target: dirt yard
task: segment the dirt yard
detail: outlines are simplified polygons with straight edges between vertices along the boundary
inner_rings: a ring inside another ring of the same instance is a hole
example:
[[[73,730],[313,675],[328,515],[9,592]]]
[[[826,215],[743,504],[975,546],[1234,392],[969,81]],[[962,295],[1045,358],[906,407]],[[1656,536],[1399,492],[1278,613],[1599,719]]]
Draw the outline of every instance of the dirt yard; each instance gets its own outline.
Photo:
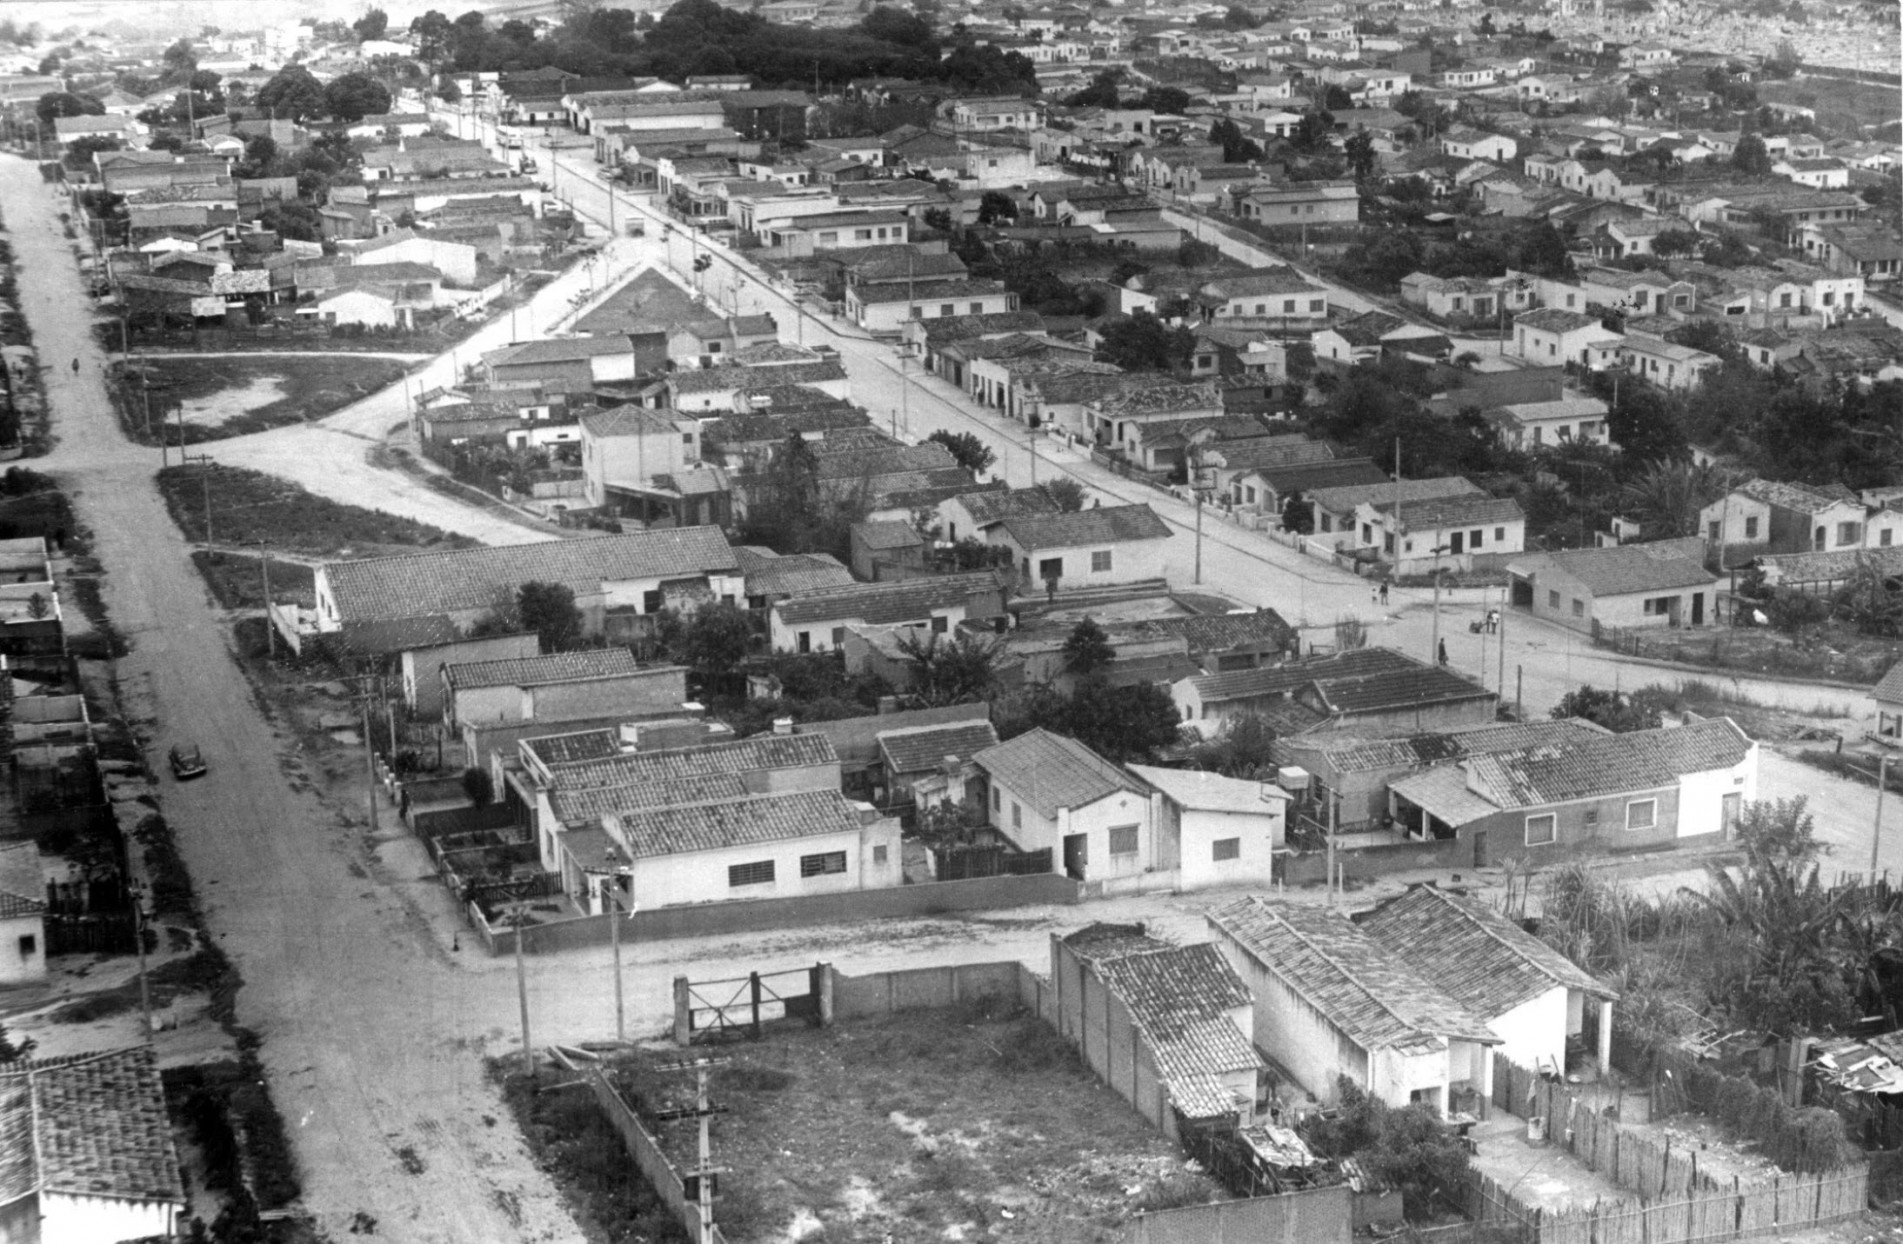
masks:
[[[184,442],[193,444],[321,418],[391,384],[405,375],[406,365],[398,360],[341,353],[195,357],[144,357],[131,368],[119,366],[112,372],[121,425],[128,437],[143,444],[158,444],[157,423],[166,423],[168,443],[178,444],[182,416]]]
[[[841,1244],[926,1240],[1112,1242],[1135,1210],[1219,1200],[1224,1194],[1120,1098],[1089,1075],[1053,1031],[1030,1015],[963,1008],[844,1023],[830,1029],[787,1029],[754,1043],[695,1051],[733,1060],[714,1075],[713,1097],[729,1111],[714,1118],[715,1161],[731,1171],[720,1183],[719,1222],[733,1244],[768,1244],[810,1238]],[[691,1077],[647,1069],[681,1058],[681,1051],[667,1047],[643,1051],[620,1072],[624,1092],[643,1112],[691,1101]],[[696,1139],[691,1121],[656,1125],[675,1160],[692,1159]]]
[[[384,512],[330,501],[262,472],[227,466],[211,467],[208,484],[205,469],[197,465],[160,471],[157,479],[168,509],[186,539],[196,544],[205,541],[208,497],[213,540],[219,547],[262,547],[297,557],[313,559],[356,558],[434,548],[472,548],[476,541]]]

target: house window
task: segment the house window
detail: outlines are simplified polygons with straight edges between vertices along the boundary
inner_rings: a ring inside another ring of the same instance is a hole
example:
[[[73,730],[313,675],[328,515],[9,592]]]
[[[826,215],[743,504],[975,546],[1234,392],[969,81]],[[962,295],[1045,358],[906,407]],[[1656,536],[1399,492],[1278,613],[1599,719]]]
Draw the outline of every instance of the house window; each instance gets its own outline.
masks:
[[[1556,840],[1556,814],[1546,813],[1527,817],[1525,823],[1525,846],[1552,845]]]
[[[1000,811],[1002,804],[1001,793],[998,789],[994,787],[991,792],[992,806],[994,812]]]
[[[800,862],[800,874],[802,878],[831,874],[842,874],[846,872],[846,852],[844,850],[802,856]]]
[[[1571,598],[1571,611],[1573,616],[1577,618],[1584,616],[1584,602],[1578,598]]]
[[[1755,516],[1749,516],[1745,518],[1744,531],[1746,539],[1757,539],[1759,530],[1759,519]]]
[[[682,436],[683,447],[691,449],[694,443],[694,438],[692,433],[684,433]]]
[[[1839,522],[1837,529],[1837,542],[1839,546],[1846,546],[1861,543],[1862,535],[1862,524],[1858,522]]]
[[[730,888],[772,883],[775,878],[775,862],[771,860],[732,865],[728,868]]]
[[[1575,307],[1575,295],[1569,292],[1565,297],[1565,304],[1566,308],[1571,309]]]
[[[1642,614],[1646,616],[1669,616],[1676,597],[1667,597],[1649,598],[1642,601]]]
[[[1257,304],[1254,312],[1258,315],[1266,315],[1266,304]]]
[[[1882,547],[1888,547],[1892,546],[1893,529],[1885,527],[1879,534],[1879,545]]]
[[[1038,564],[1039,580],[1048,581],[1062,578],[1063,572],[1063,558],[1046,558],[1040,560]]]
[[[37,945],[36,935],[21,935],[18,940],[20,958],[29,959],[36,953]]]
[[[940,317],[949,317],[956,314],[955,308],[955,304],[942,304],[940,312]]]
[[[1108,831],[1110,855],[1115,856],[1136,855],[1138,848],[1139,826],[1132,824],[1110,827]]]
[[[974,315],[983,313],[983,304],[979,301],[975,301],[969,304],[970,314]]]
[[[1503,543],[1506,539],[1504,526],[1494,528],[1494,539],[1496,543]]]
[[[1654,829],[1657,824],[1657,799],[1633,800],[1626,805],[1626,830]]]
[[[1470,547],[1473,549],[1480,549],[1483,545],[1483,530],[1474,530],[1470,532]]]
[[[1212,859],[1216,862],[1220,862],[1240,859],[1240,838],[1227,838],[1216,840],[1212,843]]]
[[[878,845],[873,848],[873,863],[876,865],[883,865],[887,863],[888,857],[888,847],[884,845]]]
[[[1108,550],[1092,551],[1091,558],[1091,573],[1106,573],[1112,571],[1112,551]]]
[[[1292,299],[1285,299],[1283,310],[1284,314],[1293,314],[1296,310],[1296,300]]]
[[[936,615],[931,620],[931,631],[936,634],[943,634],[947,632],[948,628],[948,619],[942,615]]]
[[[1014,829],[1021,829],[1023,822],[1021,805],[1014,801],[1012,805],[1012,825]]]
[[[872,240],[872,231],[868,228],[854,230],[854,236],[856,240]]]
[[[845,634],[845,627],[836,627],[832,629],[830,638],[832,647],[836,649],[842,647]]]
[[[797,641],[797,648],[800,653],[810,653],[812,650],[811,637],[811,633],[806,631],[798,632]]]

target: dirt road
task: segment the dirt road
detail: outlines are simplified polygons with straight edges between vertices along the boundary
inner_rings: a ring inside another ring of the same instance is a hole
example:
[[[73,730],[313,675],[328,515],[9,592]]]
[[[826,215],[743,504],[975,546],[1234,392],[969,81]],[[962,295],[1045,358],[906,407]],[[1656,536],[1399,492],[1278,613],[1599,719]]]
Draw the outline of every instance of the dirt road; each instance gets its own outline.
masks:
[[[160,722],[150,744],[156,758],[172,741],[195,739],[211,760],[210,778],[165,790],[165,809],[206,903],[211,929],[245,976],[237,1015],[264,1038],[262,1054],[305,1174],[308,1204],[332,1238],[341,1238],[358,1208],[376,1215],[384,1238],[401,1241],[576,1241],[581,1237],[554,1190],[528,1160],[514,1129],[484,1122],[503,1113],[479,1066],[485,1020],[469,1013],[466,977],[441,955],[395,887],[376,885],[362,834],[285,780],[289,745],[262,714],[226,647],[226,631],[152,482],[153,455],[124,441],[106,399],[85,296],[55,216],[57,207],[31,163],[0,156],[0,206],[20,267],[18,286],[50,376],[56,452],[33,466],[52,471],[69,488],[107,571],[104,602],[134,648],[118,667],[137,716]]]

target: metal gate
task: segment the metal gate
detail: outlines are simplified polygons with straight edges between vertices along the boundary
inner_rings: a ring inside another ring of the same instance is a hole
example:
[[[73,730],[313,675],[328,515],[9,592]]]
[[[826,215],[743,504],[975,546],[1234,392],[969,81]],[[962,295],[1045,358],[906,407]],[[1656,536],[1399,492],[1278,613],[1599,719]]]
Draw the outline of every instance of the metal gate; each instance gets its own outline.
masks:
[[[765,1024],[797,1020],[814,1026],[820,1022],[821,966],[770,973],[753,972],[743,977],[707,982],[691,982],[685,977],[675,977],[676,1039],[691,1044],[704,1044],[743,1038],[758,1039]]]

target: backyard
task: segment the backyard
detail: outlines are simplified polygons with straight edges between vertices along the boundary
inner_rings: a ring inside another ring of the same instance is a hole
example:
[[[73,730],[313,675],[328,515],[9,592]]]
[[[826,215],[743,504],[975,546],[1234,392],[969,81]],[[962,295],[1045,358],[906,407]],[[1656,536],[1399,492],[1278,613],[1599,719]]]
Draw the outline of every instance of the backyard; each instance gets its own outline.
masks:
[[[404,358],[372,357],[359,353],[323,353],[203,357],[142,357],[134,364],[117,364],[112,370],[113,392],[126,436],[148,446],[160,444],[160,424],[166,444],[196,444],[320,418],[400,380],[411,363]]]
[[[760,1042],[701,1052],[732,1060],[713,1075],[712,1097],[726,1111],[713,1120],[713,1154],[721,1168],[717,1221],[732,1244],[805,1238],[840,1244],[894,1240],[1045,1241],[1083,1244],[1116,1242],[1135,1211],[1223,1199],[1214,1182],[1186,1170],[1182,1153],[1085,1071],[1059,1037],[1037,1018],[1013,1010],[964,1007],[772,1033]],[[657,1069],[681,1058],[681,1050],[639,1048],[617,1066],[621,1094],[644,1115],[692,1100],[692,1077]],[[696,1135],[690,1122],[650,1123],[678,1168],[693,1165]],[[564,1144],[539,1105],[540,1118],[523,1117],[524,1129],[544,1155]],[[587,1096],[581,1089],[555,1094],[544,1086],[541,1098]],[[569,1127],[598,1127],[593,1118],[580,1117]]]

